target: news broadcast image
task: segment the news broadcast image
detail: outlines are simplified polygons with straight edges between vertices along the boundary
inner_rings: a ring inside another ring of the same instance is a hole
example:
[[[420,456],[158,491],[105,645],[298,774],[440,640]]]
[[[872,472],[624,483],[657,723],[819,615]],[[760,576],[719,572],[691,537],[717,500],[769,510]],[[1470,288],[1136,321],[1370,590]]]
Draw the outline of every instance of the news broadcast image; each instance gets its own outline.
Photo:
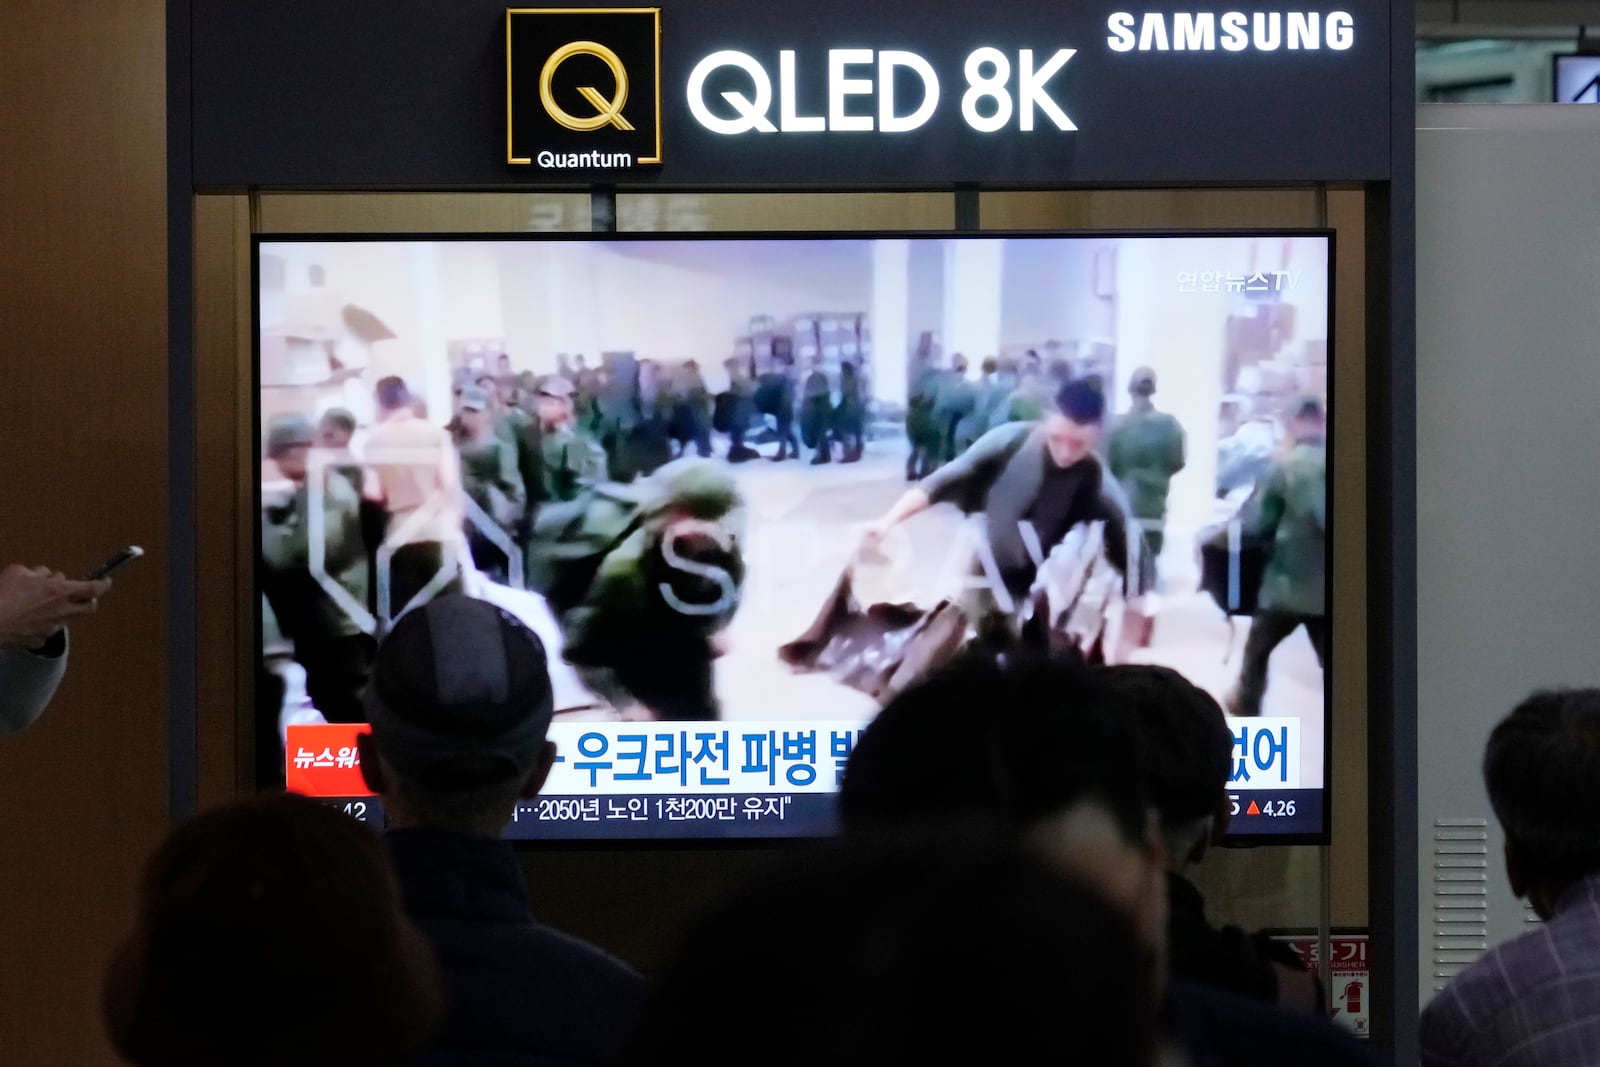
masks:
[[[832,831],[834,793],[856,736],[888,699],[970,644],[1071,649],[1092,662],[1166,664],[1217,696],[1235,733],[1234,834],[1310,837],[1323,833],[1328,633],[1326,465],[1330,247],[1321,232],[1247,235],[759,238],[264,239],[258,246],[262,653],[258,678],[260,772],[374,818],[354,749],[376,642],[394,617],[440,593],[463,592],[496,602],[541,636],[550,658],[560,759],[542,796],[519,807],[510,835],[531,840],[810,836]]]

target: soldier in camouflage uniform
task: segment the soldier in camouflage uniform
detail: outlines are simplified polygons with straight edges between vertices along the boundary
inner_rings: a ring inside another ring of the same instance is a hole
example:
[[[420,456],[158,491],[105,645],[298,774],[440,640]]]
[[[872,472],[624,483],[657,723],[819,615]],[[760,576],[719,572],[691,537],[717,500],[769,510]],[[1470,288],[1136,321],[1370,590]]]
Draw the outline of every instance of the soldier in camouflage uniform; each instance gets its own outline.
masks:
[[[729,390],[717,397],[713,427],[719,432],[725,433],[731,438],[727,458],[730,463],[743,463],[759,458],[759,453],[745,443],[745,437],[750,431],[757,418],[755,399],[756,386],[749,357],[734,357],[723,362],[729,374]]]
[[[930,359],[922,367],[911,384],[908,406],[906,429],[910,450],[907,462],[906,481],[917,481],[929,475],[939,464],[938,454],[940,437],[937,423],[934,417],[934,407],[944,372]]]
[[[362,538],[359,498],[347,478],[331,469],[324,474],[321,493],[324,528],[323,575],[348,593],[351,603],[345,606],[312,574],[309,535],[311,505],[308,484],[308,457],[317,433],[310,420],[294,414],[270,420],[265,450],[289,485],[286,489],[264,489],[262,523],[263,593],[284,638],[292,644],[295,659],[306,672],[306,691],[313,704],[329,722],[363,722],[362,698],[376,646],[346,608],[364,609],[367,603],[367,560]]]
[[[957,447],[957,427],[972,411],[976,404],[977,392],[974,384],[967,379],[968,361],[959,353],[953,357],[951,370],[941,377],[933,406],[933,417],[938,431],[938,447],[934,461],[940,465],[951,462],[962,450]]]
[[[696,360],[690,360],[674,369],[674,404],[669,426],[670,435],[678,447],[677,456],[686,454],[691,442],[702,459],[712,456],[711,439],[711,397]]]
[[[834,436],[843,450],[842,463],[860,462],[863,454],[866,413],[861,377],[854,362],[848,359],[842,362],[840,370],[840,401],[833,413]]]
[[[1025,361],[1018,383],[1010,393],[996,408],[990,419],[991,429],[1012,422],[1032,422],[1040,420],[1052,407],[1052,393],[1049,383],[1038,368],[1036,361]]]
[[[983,359],[979,381],[969,384],[971,395],[971,404],[966,413],[958,419],[954,434],[954,455],[960,455],[988,431],[990,412],[995,403],[995,383],[998,375],[999,361],[993,356]]]
[[[1133,406],[1118,422],[1108,438],[1108,462],[1114,476],[1128,492],[1134,516],[1139,520],[1150,556],[1158,559],[1164,546],[1164,524],[1171,479],[1185,467],[1185,436],[1182,427],[1172,415],[1156,410],[1151,399],[1157,389],[1154,370],[1142,366],[1133,373],[1129,387]]]
[[[539,504],[559,503],[572,500],[606,478],[606,454],[596,442],[578,429],[574,407],[574,389],[571,383],[559,376],[551,375],[540,380],[535,388],[536,423],[534,429],[538,451],[537,474],[529,489]]]
[[[801,441],[816,451],[810,464],[817,465],[832,462],[833,422],[834,417],[830,383],[822,364],[822,357],[813,356],[811,369],[803,384],[799,420]]]
[[[466,495],[507,537],[515,539],[526,513],[527,499],[526,489],[518,465],[518,452],[514,441],[496,430],[489,397],[476,386],[463,390],[459,406],[461,434],[457,444],[461,465],[461,486]],[[494,542],[470,515],[466,524],[466,534],[474,562],[481,571],[502,583],[509,578],[509,561],[504,550]]]
[[[563,628],[565,659],[577,667],[585,684],[623,711],[633,708],[666,720],[716,719],[720,713],[712,680],[721,637],[737,610],[744,572],[741,550],[743,503],[731,474],[720,463],[680,458],[634,484],[603,483],[571,503],[548,508],[541,514],[529,554],[530,585],[544,595]]]
[[[1326,671],[1330,632],[1326,615],[1326,481],[1325,416],[1321,399],[1304,396],[1291,407],[1290,434],[1294,445],[1276,463],[1242,511],[1243,535],[1247,540],[1265,542],[1271,549],[1262,580],[1257,607],[1246,644],[1238,687],[1225,702],[1231,714],[1258,716],[1267,685],[1268,664],[1273,650],[1298,627],[1305,626],[1320,666]]]

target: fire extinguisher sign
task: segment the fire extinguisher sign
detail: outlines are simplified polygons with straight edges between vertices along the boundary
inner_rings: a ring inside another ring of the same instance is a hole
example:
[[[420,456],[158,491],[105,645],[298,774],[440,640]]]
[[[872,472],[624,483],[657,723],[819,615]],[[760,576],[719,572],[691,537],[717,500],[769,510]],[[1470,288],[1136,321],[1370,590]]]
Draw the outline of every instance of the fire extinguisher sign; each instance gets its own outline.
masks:
[[[1365,932],[1335,932],[1330,939],[1330,980],[1327,992],[1332,1019],[1363,1039],[1369,1036],[1370,977],[1367,950],[1368,937]],[[1319,968],[1319,940],[1316,935],[1297,932],[1274,935],[1295,951],[1307,968],[1315,974]]]

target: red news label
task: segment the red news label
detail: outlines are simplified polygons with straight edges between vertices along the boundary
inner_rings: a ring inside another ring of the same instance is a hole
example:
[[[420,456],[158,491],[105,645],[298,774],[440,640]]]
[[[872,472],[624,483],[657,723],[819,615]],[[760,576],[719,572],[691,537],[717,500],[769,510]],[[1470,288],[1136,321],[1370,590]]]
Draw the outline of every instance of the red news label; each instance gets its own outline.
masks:
[[[356,737],[371,731],[367,724],[342,724],[295,725],[288,727],[286,746],[286,787],[288,791],[312,797],[348,797],[373,795],[362,779]]]

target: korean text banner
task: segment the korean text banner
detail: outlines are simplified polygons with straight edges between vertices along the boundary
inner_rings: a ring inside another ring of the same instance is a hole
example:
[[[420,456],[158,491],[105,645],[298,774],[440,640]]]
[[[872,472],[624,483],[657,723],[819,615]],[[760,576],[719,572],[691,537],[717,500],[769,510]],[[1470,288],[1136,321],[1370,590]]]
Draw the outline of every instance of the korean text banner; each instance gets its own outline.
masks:
[[[556,723],[549,730],[559,755],[543,792],[563,796],[601,796],[786,793],[833,794],[864,725],[851,721],[811,721],[800,722],[722,723]],[[355,737],[371,729],[363,724],[294,725],[288,728],[287,779],[291,791],[330,798],[369,795],[362,780]],[[1231,792],[1300,789],[1300,722],[1292,718],[1258,718],[1231,721],[1235,742]],[[1107,760],[1118,761],[1120,753],[1105,753]]]

